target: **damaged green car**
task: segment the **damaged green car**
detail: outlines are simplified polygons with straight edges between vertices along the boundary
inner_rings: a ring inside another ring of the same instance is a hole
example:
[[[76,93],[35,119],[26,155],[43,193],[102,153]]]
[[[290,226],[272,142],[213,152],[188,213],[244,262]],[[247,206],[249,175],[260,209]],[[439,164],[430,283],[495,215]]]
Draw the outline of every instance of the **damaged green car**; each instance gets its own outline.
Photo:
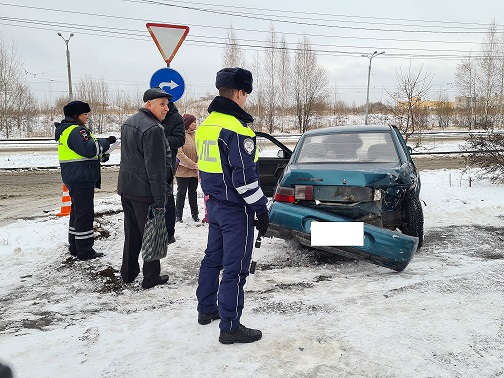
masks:
[[[277,182],[273,194],[273,203],[270,209],[271,224],[269,234],[286,239],[295,238],[304,244],[310,245],[310,225],[312,221],[364,222],[364,247],[321,248],[352,257],[368,259],[377,264],[401,271],[407,265],[413,254],[423,241],[423,213],[419,197],[421,186],[419,174],[404,140],[398,129],[393,126],[362,125],[358,126],[345,126],[311,130],[302,135],[292,153],[278,142],[277,146],[281,147],[276,164],[273,158],[258,161],[261,183],[266,182]],[[267,192],[268,188],[263,187],[263,191]],[[289,160],[282,162],[282,157]]]

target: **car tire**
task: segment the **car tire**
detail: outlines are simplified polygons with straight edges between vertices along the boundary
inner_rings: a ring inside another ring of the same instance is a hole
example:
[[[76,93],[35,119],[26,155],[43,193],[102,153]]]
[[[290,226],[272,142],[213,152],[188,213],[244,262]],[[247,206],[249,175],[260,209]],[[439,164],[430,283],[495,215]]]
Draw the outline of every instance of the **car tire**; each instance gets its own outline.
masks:
[[[421,203],[419,199],[414,197],[405,197],[403,204],[403,217],[404,215],[403,224],[403,233],[411,236],[419,237],[419,241],[418,248],[422,246],[423,242],[424,230],[423,228],[424,222],[423,212]]]

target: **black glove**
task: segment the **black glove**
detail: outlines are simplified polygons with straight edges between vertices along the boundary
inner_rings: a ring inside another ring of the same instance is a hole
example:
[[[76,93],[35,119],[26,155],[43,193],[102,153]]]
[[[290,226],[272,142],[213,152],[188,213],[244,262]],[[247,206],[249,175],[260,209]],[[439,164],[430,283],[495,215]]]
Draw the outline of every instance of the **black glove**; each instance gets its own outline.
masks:
[[[101,162],[107,162],[109,160],[110,154],[102,154],[101,158]]]
[[[254,225],[259,232],[259,235],[263,236],[265,235],[269,225],[269,217],[268,211],[258,214],[256,214],[258,220],[254,220]]]
[[[116,142],[117,140],[118,139],[114,136],[109,136],[107,139],[110,144],[112,144]]]

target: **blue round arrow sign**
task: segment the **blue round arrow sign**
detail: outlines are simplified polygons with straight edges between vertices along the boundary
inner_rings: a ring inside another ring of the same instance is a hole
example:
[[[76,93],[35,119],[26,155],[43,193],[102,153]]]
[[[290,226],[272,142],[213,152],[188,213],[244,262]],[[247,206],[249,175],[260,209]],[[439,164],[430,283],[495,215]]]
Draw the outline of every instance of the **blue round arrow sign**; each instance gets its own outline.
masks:
[[[156,71],[153,75],[150,81],[150,87],[158,87],[158,86],[168,93],[172,95],[173,97],[171,101],[174,102],[176,101],[183,95],[185,87],[184,81],[182,77],[176,70],[169,68],[163,68]]]

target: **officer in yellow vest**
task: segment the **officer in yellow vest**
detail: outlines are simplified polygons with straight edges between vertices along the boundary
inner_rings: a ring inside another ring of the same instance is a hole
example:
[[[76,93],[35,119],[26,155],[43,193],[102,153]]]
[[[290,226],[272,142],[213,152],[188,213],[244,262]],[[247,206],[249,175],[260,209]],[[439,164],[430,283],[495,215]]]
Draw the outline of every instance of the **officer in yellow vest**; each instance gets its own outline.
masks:
[[[112,136],[105,138],[95,138],[90,129],[85,126],[88,120],[88,114],[91,110],[87,103],[80,101],[72,101],[63,107],[65,118],[59,123],[55,122],[55,139],[58,143],[58,154],[63,182],[68,189],[71,200],[71,210],[69,222],[69,248],[70,254],[80,260],[92,259],[103,256],[103,253],[97,252],[93,249],[94,241],[93,223],[94,219],[94,188],[100,188],[101,181],[100,170],[100,161],[108,161],[108,154],[104,153],[109,149],[111,144],[116,143],[116,137]]]
[[[208,109],[210,114],[201,124],[196,132],[196,143],[202,191],[209,196],[207,203],[209,229],[207,247],[200,268],[198,286],[196,293],[198,301],[198,322],[203,325],[220,318],[220,329],[219,342],[226,344],[255,342],[262,337],[261,331],[248,328],[239,323],[244,303],[244,294],[243,287],[248,276],[254,237],[254,224],[261,235],[265,234],[269,224],[267,200],[260,187],[256,163],[257,159],[256,136],[248,124],[253,122],[252,116],[244,110],[247,97],[252,91],[252,75],[250,71],[240,68],[224,68],[216,74],[216,84],[219,94],[211,103]],[[221,282],[218,277],[223,269]]]

